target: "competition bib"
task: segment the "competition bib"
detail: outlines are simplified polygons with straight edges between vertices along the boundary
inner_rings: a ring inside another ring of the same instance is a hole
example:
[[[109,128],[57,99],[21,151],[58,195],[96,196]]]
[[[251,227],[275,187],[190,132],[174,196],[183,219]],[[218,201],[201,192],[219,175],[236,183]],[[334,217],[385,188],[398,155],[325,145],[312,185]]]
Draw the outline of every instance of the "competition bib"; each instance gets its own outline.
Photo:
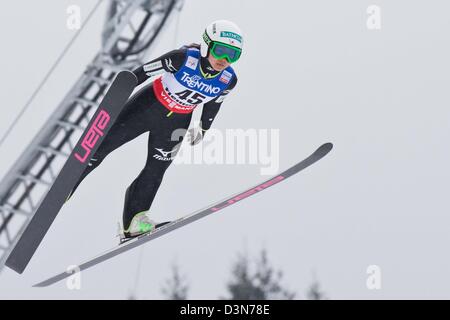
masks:
[[[224,90],[226,90],[235,74],[233,70],[230,66],[212,79],[206,79],[202,77],[200,69],[200,51],[196,49],[188,49],[186,59],[182,68],[175,73],[165,73],[159,78],[154,81],[153,86],[155,94],[159,101],[167,108],[171,111],[178,113],[191,113],[199,104],[203,104],[212,100],[221,95]]]

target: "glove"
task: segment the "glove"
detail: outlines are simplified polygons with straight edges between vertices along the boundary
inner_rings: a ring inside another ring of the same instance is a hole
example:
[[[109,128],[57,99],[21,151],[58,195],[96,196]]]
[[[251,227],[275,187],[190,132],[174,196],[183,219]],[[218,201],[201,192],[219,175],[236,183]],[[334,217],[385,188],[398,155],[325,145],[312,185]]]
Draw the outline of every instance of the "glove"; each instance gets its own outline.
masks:
[[[206,132],[206,131],[199,127],[195,128],[192,128],[188,130],[188,142],[193,146],[199,143],[203,138]]]

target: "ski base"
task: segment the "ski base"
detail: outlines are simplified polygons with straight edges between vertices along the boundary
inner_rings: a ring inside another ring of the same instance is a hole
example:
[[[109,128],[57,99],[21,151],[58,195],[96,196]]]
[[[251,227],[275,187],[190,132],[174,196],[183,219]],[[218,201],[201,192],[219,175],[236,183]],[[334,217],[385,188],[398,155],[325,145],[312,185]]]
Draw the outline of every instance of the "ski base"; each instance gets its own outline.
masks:
[[[120,254],[142,245],[150,241],[160,237],[172,231],[195,221],[225,208],[251,196],[264,190],[278,183],[299,172],[315,163],[327,155],[333,148],[333,143],[326,143],[321,146],[310,156],[276,176],[254,187],[248,189],[242,192],[227,198],[208,207],[163,225],[149,233],[133,238],[115,248],[111,249],[96,257],[78,266],[79,270],[83,271]],[[57,275],[35,285],[33,287],[46,287],[71,276],[71,273],[63,272]]]
[[[5,265],[11,269],[19,273],[23,272],[67,199],[69,194],[87,166],[92,156],[96,151],[113,125],[129,97],[132,93],[137,83],[137,78],[131,71],[123,71],[118,73],[105,95],[93,116],[49,190],[41,202],[39,206],[6,260]]]

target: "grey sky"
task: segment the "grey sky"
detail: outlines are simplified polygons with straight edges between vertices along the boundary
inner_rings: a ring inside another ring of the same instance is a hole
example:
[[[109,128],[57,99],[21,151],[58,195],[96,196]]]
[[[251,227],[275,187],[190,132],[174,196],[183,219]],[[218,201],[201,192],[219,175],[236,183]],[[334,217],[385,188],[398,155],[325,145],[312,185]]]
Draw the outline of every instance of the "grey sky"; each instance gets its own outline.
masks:
[[[324,142],[332,141],[336,147],[327,158],[303,173],[235,206],[176,231],[145,246],[137,295],[141,298],[161,298],[160,286],[170,273],[170,264],[176,259],[191,283],[190,298],[214,299],[223,294],[236,253],[246,248],[253,256],[263,247],[267,247],[270,261],[285,272],[285,283],[302,298],[315,270],[323,289],[332,299],[450,298],[448,272],[450,260],[446,254],[449,240],[448,194],[450,153],[446,145],[450,137],[448,83],[450,47],[447,41],[450,26],[448,1],[367,1],[363,0],[279,1],[209,1],[191,0],[186,2],[176,27],[175,19],[151,56],[156,56],[182,44],[198,41],[206,24],[221,17],[235,21],[245,32],[244,55],[235,68],[239,76],[239,85],[223,106],[214,124],[215,129],[233,128],[280,129],[280,165],[282,170],[302,159]],[[108,298],[125,299],[132,287],[141,248],[83,273],[81,291],[68,291],[63,283],[47,289],[32,289],[32,284],[115,245],[116,222],[121,214],[124,190],[142,168],[146,153],[146,136],[142,136],[113,153],[81,186],[76,195],[61,212],[25,273],[20,276],[6,268],[0,276],[0,298]],[[2,110],[0,134],[4,132],[74,33],[66,28],[66,9],[69,4],[79,4],[86,16],[95,1],[18,1],[6,3],[1,13],[0,26],[3,44],[0,74]],[[261,181],[259,166],[254,165],[214,166],[180,165],[169,168],[152,208],[152,216],[159,221],[178,217]],[[104,3],[0,151],[0,175],[4,174],[99,49],[100,35],[106,8]],[[382,290],[369,291],[366,287],[366,267],[374,264],[380,266],[382,273]],[[382,8],[382,28],[378,32],[366,29],[367,7],[373,3]]]

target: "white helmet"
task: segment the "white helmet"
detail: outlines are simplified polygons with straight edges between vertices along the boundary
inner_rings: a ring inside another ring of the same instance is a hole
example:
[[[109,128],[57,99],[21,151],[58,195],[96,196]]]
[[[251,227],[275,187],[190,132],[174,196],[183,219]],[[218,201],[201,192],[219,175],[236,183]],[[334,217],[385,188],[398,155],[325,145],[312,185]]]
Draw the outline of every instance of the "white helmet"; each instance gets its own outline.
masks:
[[[226,58],[231,63],[237,61],[242,53],[243,41],[242,33],[239,27],[231,21],[223,20],[219,20],[210,24],[206,29],[203,35],[203,38],[201,42],[201,57],[207,57],[210,51],[216,58]]]

